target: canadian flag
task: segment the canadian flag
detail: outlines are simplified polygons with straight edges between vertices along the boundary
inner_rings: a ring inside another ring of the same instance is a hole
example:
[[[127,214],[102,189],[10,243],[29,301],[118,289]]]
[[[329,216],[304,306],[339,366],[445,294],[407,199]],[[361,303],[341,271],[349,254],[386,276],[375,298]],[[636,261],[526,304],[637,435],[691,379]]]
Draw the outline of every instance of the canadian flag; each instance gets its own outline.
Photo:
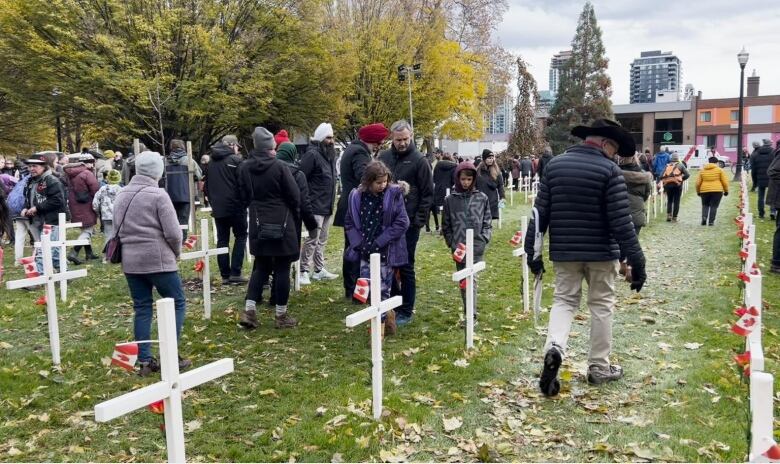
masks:
[[[744,281],[742,282],[748,283],[751,281],[750,276],[744,272],[740,272],[737,276],[739,280]]]
[[[198,240],[198,236],[196,235],[189,235],[187,239],[185,241],[183,245],[186,249],[190,250],[194,249],[196,245]]]
[[[357,278],[355,289],[353,293],[353,297],[357,300],[363,303],[367,302],[369,294],[369,278]]]
[[[52,229],[52,225],[46,224],[44,224],[43,229],[42,231],[44,235],[48,235],[51,233]]]
[[[769,446],[762,454],[762,456],[766,457],[772,461],[776,461],[780,460],[780,446],[771,438],[767,438],[763,441],[768,442]]]
[[[742,315],[738,321],[733,325],[731,329],[735,334],[746,337],[752,333],[754,327],[757,322],[756,318],[759,316],[759,311],[754,307],[750,307],[744,315]]]
[[[749,236],[744,230],[740,229],[737,233],[737,237],[743,239],[747,239]]]
[[[1,246],[0,249],[0,282],[4,281],[3,280],[4,272],[4,264],[3,266],[4,260],[4,251]]]
[[[742,249],[741,251],[740,249],[739,255],[742,260],[745,261],[749,255],[748,251],[744,249]]]
[[[517,231],[510,240],[509,243],[514,246],[515,246],[519,245],[522,240],[522,231]]]
[[[43,306],[47,304],[47,302],[46,295],[41,295],[43,296],[38,297],[35,302],[36,305]]]
[[[148,409],[153,413],[158,414],[164,414],[164,400],[159,400],[148,405]]]
[[[459,288],[463,290],[465,290],[467,287],[467,279],[463,279],[459,281]]]
[[[40,275],[37,270],[34,257],[22,257],[19,261],[24,267],[25,273],[26,278],[32,278],[37,277]]]
[[[735,362],[739,365],[743,367],[749,365],[751,359],[751,355],[750,351],[746,351],[746,352],[739,354],[735,355],[733,358]]]
[[[122,368],[129,371],[133,371],[136,362],[138,357],[138,343],[125,343],[123,344],[118,344],[115,346],[111,361],[111,364]]]
[[[465,244],[461,243],[459,243],[453,253],[453,258],[456,262],[461,263],[465,259],[466,255],[466,248]]]
[[[734,220],[735,224],[742,228],[743,224],[744,217],[742,216],[737,216]]]

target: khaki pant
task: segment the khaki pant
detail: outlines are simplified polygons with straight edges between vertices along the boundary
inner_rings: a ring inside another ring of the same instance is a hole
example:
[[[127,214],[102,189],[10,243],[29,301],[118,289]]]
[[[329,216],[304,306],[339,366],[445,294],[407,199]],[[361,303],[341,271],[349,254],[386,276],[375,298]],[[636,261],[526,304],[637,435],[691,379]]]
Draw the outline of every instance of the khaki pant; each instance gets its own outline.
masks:
[[[550,315],[547,339],[544,347],[545,353],[554,342],[565,352],[573,319],[580,306],[583,279],[588,283],[587,305],[591,313],[590,348],[588,359],[589,366],[595,365],[604,368],[608,368],[612,341],[612,317],[616,301],[615,290],[615,282],[618,266],[618,260],[599,262],[554,262],[555,280],[553,303]]]
[[[324,258],[324,250],[328,239],[332,216],[328,216],[314,215],[316,221],[318,226],[314,234],[309,236],[304,242],[303,249],[300,260],[301,266],[301,272],[309,272],[312,268],[311,264],[313,259],[313,271],[318,272],[325,267]]]

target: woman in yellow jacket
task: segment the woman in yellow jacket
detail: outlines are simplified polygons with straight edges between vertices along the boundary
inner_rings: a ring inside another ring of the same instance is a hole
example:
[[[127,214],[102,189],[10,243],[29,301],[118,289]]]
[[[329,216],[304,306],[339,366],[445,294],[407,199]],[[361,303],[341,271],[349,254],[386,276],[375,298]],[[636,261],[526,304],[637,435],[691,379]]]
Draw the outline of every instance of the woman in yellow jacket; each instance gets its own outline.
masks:
[[[701,197],[702,205],[702,215],[701,226],[708,225],[713,227],[718,207],[723,196],[727,196],[729,188],[728,181],[725,173],[718,165],[718,159],[715,157],[710,157],[707,164],[703,167],[697,179],[696,184],[697,194]]]

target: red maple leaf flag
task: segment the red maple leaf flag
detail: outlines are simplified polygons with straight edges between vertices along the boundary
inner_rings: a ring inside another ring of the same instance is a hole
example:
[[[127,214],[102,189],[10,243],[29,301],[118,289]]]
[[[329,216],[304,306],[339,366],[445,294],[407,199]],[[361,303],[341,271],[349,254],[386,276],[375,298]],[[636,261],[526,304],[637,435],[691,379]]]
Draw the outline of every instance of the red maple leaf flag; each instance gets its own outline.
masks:
[[[115,346],[111,361],[111,364],[122,368],[129,371],[133,371],[136,362],[138,357],[138,344],[134,342],[128,343],[118,344]]]
[[[465,244],[461,243],[459,243],[453,253],[453,258],[456,262],[461,263],[465,259],[466,255],[466,248]]]
[[[522,240],[522,231],[517,231],[510,240],[509,242],[512,246],[516,246],[519,245]]]
[[[757,321],[756,319],[759,315],[758,310],[754,307],[750,307],[746,313],[742,315],[738,321],[732,326],[731,330],[736,334],[742,336],[747,336],[751,334]]]
[[[766,457],[772,461],[776,461],[780,460],[780,447],[771,437],[766,441],[768,441],[770,445],[767,450],[762,453],[762,456]]]
[[[52,225],[46,224],[44,224],[42,231],[44,235],[48,235],[51,233],[52,229]]]
[[[357,278],[355,289],[352,297],[354,298],[362,303],[366,303],[368,299],[369,293],[369,283],[370,279],[366,278]]]
[[[745,261],[749,255],[748,251],[744,249],[742,249],[741,251],[740,249],[739,255],[742,260]]]
[[[743,367],[749,365],[751,359],[751,355],[750,351],[746,351],[746,352],[739,354],[735,355],[733,358],[735,362],[739,365]]]
[[[148,409],[152,412],[156,414],[164,414],[164,400],[159,400],[148,405]]]
[[[467,279],[463,279],[459,281],[459,287],[461,290],[465,290],[467,287]]]
[[[194,249],[196,245],[198,240],[198,236],[196,235],[189,235],[187,239],[185,241],[183,245],[186,249],[190,250]]]
[[[751,281],[750,277],[747,273],[743,272],[740,272],[737,277],[738,277],[738,279],[746,283],[748,283]]]
[[[19,263],[23,265],[26,278],[32,278],[37,277],[40,275],[37,270],[34,257],[26,257],[20,258]]]

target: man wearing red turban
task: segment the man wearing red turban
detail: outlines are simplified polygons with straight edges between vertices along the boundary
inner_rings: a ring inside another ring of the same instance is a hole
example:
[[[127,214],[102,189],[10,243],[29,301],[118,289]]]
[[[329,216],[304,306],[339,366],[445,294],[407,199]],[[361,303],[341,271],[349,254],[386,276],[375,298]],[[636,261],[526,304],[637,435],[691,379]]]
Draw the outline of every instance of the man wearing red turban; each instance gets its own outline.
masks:
[[[347,209],[349,193],[359,185],[367,164],[371,161],[383,142],[389,134],[389,130],[381,123],[375,123],[361,127],[358,131],[358,139],[351,142],[342,155],[340,165],[341,194],[339,198],[334,220],[334,226],[343,227]],[[342,273],[345,298],[352,299],[357,278],[359,277],[359,262],[350,262],[343,257]],[[347,243],[346,232],[345,235],[345,243]]]

